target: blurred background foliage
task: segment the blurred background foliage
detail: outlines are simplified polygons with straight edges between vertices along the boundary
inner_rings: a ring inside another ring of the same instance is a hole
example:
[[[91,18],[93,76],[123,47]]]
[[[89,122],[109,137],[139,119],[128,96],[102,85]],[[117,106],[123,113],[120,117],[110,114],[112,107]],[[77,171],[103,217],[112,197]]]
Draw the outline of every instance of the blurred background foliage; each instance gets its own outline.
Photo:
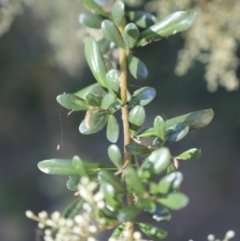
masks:
[[[78,155],[85,159],[100,161],[107,158],[106,149],[108,145],[104,131],[92,136],[82,136],[78,131],[78,126],[83,117],[83,113],[75,113],[70,115],[58,105],[55,99],[58,94],[65,92],[73,92],[95,81],[85,62],[82,41],[89,36],[87,30],[78,24],[78,15],[85,9],[75,0],[43,0],[39,1],[27,0],[0,0],[0,147],[0,225],[1,241],[24,241],[41,240],[35,223],[25,218],[24,214],[27,209],[37,211],[46,210],[50,211],[61,210],[73,198],[65,187],[66,178],[48,176],[40,173],[36,165],[38,161],[55,157],[68,158]],[[176,35],[142,48],[136,49],[136,55],[146,63],[150,73],[146,83],[130,79],[130,86],[133,90],[138,87],[148,85],[157,89],[157,96],[147,111],[146,127],[152,123],[154,116],[159,114],[169,118],[192,111],[209,108],[213,108],[215,112],[215,119],[206,129],[192,133],[180,143],[173,146],[175,155],[188,148],[194,147],[202,149],[202,157],[198,160],[181,164],[180,169],[184,175],[183,190],[190,198],[190,203],[187,208],[173,214],[172,221],[164,225],[169,232],[168,240],[206,240],[208,233],[214,233],[218,237],[223,237],[226,230],[233,229],[237,232],[236,241],[240,231],[240,215],[239,202],[240,196],[239,181],[240,159],[240,92],[237,88],[240,74],[238,60],[240,56],[239,47],[239,1],[230,0],[200,1],[196,2],[188,0],[176,1],[155,0],[147,3],[146,8],[151,9],[161,18],[171,11],[189,8],[198,9],[198,18],[196,24],[184,36]],[[175,76],[174,69],[177,74],[187,74],[180,77]],[[204,76],[207,80],[207,88],[204,80]],[[231,93],[226,90],[236,90]],[[60,150],[56,149],[60,144]]]

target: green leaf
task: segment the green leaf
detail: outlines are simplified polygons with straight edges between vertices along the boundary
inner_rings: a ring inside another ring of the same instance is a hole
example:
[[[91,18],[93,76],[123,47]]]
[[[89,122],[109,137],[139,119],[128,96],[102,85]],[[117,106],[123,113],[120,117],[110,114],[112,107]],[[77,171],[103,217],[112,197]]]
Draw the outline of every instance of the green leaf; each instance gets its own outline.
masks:
[[[77,156],[75,156],[72,161],[72,165],[77,172],[80,176],[88,176],[88,172],[86,166],[85,166],[83,161]]]
[[[202,110],[194,112],[193,112],[183,115],[167,120],[167,127],[169,127],[175,125],[175,124],[184,123],[189,125],[190,130],[196,130],[204,127],[210,123],[213,118],[214,114],[213,110],[211,109],[205,109],[207,110]]]
[[[156,204],[154,210],[150,209],[144,209],[143,211],[149,214],[152,218],[153,219],[157,221],[158,222],[169,221],[171,219],[171,215],[168,209],[159,204]]]
[[[121,152],[117,145],[112,144],[112,146],[111,144],[108,148],[108,155],[110,159],[117,168],[120,169],[122,168],[122,161],[123,163]]]
[[[188,134],[189,130],[189,126],[187,124],[183,123],[178,123],[180,124],[177,124],[168,128],[167,128],[166,132],[165,143],[169,142],[171,143],[176,142],[182,139]]]
[[[120,193],[124,193],[126,192],[125,188],[121,182],[120,181],[118,177],[116,176],[111,172],[106,170],[101,170],[103,171],[100,171],[98,175],[100,182],[104,182],[109,183],[112,185],[115,190],[116,191]]]
[[[156,206],[155,201],[154,201],[150,198],[144,198],[138,197],[137,199],[136,206],[142,209],[143,210],[150,210],[152,211],[156,209]]]
[[[106,65],[101,51],[97,43],[95,42],[93,38],[91,38],[86,42],[85,47],[85,56],[87,60],[89,66],[95,78],[101,86],[106,87],[105,78],[107,71]]]
[[[178,210],[183,208],[187,205],[189,201],[188,197],[184,194],[179,192],[175,192],[167,195],[158,199],[158,203],[159,202],[163,205],[173,210]]]
[[[84,6],[92,12],[96,13],[97,14],[107,18],[109,17],[109,14],[104,11],[103,10],[94,0],[80,0]]]
[[[156,23],[157,20],[155,16],[147,12],[141,11],[129,11],[127,15],[127,16],[131,23],[132,22],[133,22],[138,26],[142,28],[146,28],[151,26]]]
[[[154,130],[158,138],[160,138],[161,141],[164,141],[165,136],[166,132],[166,125],[165,121],[161,116],[157,116],[154,121],[153,127],[154,125]]]
[[[112,10],[111,10],[113,22],[118,26],[120,25],[123,20],[125,16],[125,6],[123,2],[119,1],[120,2],[115,2],[112,7]]]
[[[62,94],[57,96],[57,102],[62,106],[68,109],[69,110],[79,111],[82,110],[87,110],[89,107],[89,105],[82,99],[75,95],[71,94]]]
[[[143,223],[135,223],[143,233],[152,238],[161,239],[165,238],[167,236],[167,232],[166,231],[162,229],[152,225],[153,224]]]
[[[130,7],[139,7],[143,5],[144,1],[145,0],[124,0],[122,1]]]
[[[130,133],[132,137],[136,131],[142,126],[145,120],[146,116],[144,107],[137,105],[129,112],[129,121]]]
[[[126,47],[121,34],[117,27],[112,21],[108,20],[104,20],[101,26],[104,37],[110,41],[114,42],[118,47],[124,48]]]
[[[156,92],[154,88],[150,87],[144,87],[139,89],[134,92],[131,99],[129,103],[130,106],[134,106],[139,105],[144,106],[151,102],[155,97],[156,96]]]
[[[108,115],[106,110],[102,110],[99,108],[95,108],[93,107],[87,111],[85,118],[81,123],[79,127],[80,134],[81,133],[87,135],[92,134],[98,132],[104,128],[104,127],[107,123]]]
[[[134,45],[136,42],[139,36],[139,30],[137,26],[133,23],[129,23],[124,29],[123,34],[123,39],[127,47],[130,48],[134,47]]]
[[[137,143],[135,142],[131,142],[131,143],[125,146],[125,148],[130,154],[135,155],[143,155],[151,153],[152,150],[145,146]]]
[[[118,215],[117,215],[119,222],[123,222],[127,221],[134,220],[135,217],[140,213],[141,209],[135,206],[137,205],[134,204],[132,205],[126,206],[124,207],[120,210],[119,211]]]
[[[114,69],[111,69],[106,75],[105,79],[107,87],[110,93],[114,95],[118,94],[119,90],[119,74],[118,70]]]
[[[111,106],[114,102],[115,104],[115,100],[114,96],[109,93],[107,93],[104,97],[101,102],[101,108],[105,110],[108,110]]]
[[[115,143],[117,142],[119,135],[119,125],[117,120],[114,115],[110,115],[108,116],[107,131],[107,138],[110,142]]]
[[[125,175],[125,179],[128,187],[131,191],[132,192],[139,195],[142,195],[147,192],[146,191],[140,179],[137,174],[137,173],[133,167],[129,166],[125,169],[124,173]]]
[[[99,84],[100,83],[94,83],[96,84],[92,84],[82,89],[75,93],[73,94],[83,99],[90,105],[92,105],[89,103],[93,102],[91,100],[94,96],[100,103],[102,102],[98,100],[101,100],[106,94],[106,93],[103,89]]]
[[[136,79],[143,80],[147,78],[148,74],[148,70],[145,64],[140,60],[136,57],[130,54],[129,54],[127,58],[128,64],[128,68],[132,76]]]
[[[103,55],[107,53],[109,51],[110,41],[103,37],[103,38],[97,41],[97,43]]]
[[[69,178],[66,184],[67,188],[72,191],[76,191],[78,190],[78,186],[80,178],[80,176],[76,175],[75,177],[75,175],[70,177]]]
[[[60,159],[51,159],[49,160],[45,160],[38,163],[38,168],[43,172],[47,174],[62,175],[74,175],[78,174],[74,167],[72,165],[72,160]]]
[[[172,13],[172,14],[166,17],[162,20],[153,25],[141,33],[139,37],[138,41],[135,46],[136,47],[144,45],[154,40],[158,40],[164,37],[168,37],[169,36],[185,30],[186,30],[191,27],[191,26],[195,20],[196,16],[196,12],[194,11],[180,11],[178,12]]]
[[[122,235],[124,231],[127,227],[127,223],[123,223],[121,224],[116,228],[114,230],[111,236],[111,238],[115,239],[116,240],[120,239],[120,238]]]
[[[63,218],[68,219],[74,219],[74,217],[78,215],[81,211],[82,209],[82,205],[84,201],[82,198],[78,198],[68,206],[63,213]]]
[[[79,20],[80,24],[81,24],[87,27],[96,29],[100,29],[101,27],[101,22],[105,19],[95,14],[88,12],[87,13],[83,13],[79,15]]]
[[[168,128],[177,124],[184,123],[188,125],[190,130],[196,130],[204,127],[210,123],[213,118],[214,114],[213,110],[211,109],[205,109],[207,110],[202,110],[194,112],[193,112],[170,119],[166,121],[166,128]],[[152,127],[149,128],[145,129],[138,132],[136,136],[140,138],[156,136],[155,129]]]
[[[121,200],[120,196],[116,191],[113,186],[111,182],[111,184],[102,180],[101,179],[100,184],[101,184],[100,189],[103,192],[104,196],[104,197],[107,203],[113,210],[117,210],[121,208],[122,208],[123,204],[122,200]]]
[[[180,172],[176,171],[175,172],[171,172],[171,173],[163,177],[160,181],[158,185],[158,189],[159,193],[164,194],[165,194],[178,190],[181,184],[183,179],[183,175]]]
[[[107,70],[108,71],[114,68],[113,67],[113,66],[110,60],[104,57],[104,59]]]
[[[182,153],[176,157],[176,159],[183,160],[190,160],[199,158],[201,155],[201,150],[199,149],[193,148],[189,150]]]
[[[38,168],[43,172],[47,174],[60,175],[67,175],[71,176],[74,175],[78,175],[78,171],[76,170],[72,164],[72,160],[66,159],[48,159],[50,160],[45,160],[38,163]],[[84,161],[85,168],[86,168],[89,174],[93,174],[98,172],[99,170],[103,168],[110,168],[114,169],[114,166],[110,164],[105,163],[101,163],[86,161]]]
[[[148,156],[144,162],[140,167],[138,173],[143,182],[147,182],[152,178],[167,169],[167,168],[170,164],[170,154],[169,150],[165,147],[153,151],[153,152]]]

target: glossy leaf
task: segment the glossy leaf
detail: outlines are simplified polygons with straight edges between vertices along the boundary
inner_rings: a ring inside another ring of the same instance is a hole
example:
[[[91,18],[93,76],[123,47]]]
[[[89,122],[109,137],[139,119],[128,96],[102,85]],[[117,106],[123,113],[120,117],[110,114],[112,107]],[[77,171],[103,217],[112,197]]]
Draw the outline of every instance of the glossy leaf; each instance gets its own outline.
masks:
[[[42,161],[38,163],[38,168],[43,172],[47,174],[62,175],[74,175],[78,174],[77,170],[72,166],[72,160],[60,159],[52,159],[48,160]]]
[[[148,210],[152,211],[156,209],[156,206],[155,201],[154,201],[150,198],[146,198],[138,197],[136,204],[136,206],[142,209],[143,210]]]
[[[158,185],[158,189],[159,193],[164,194],[165,194],[178,190],[181,184],[183,179],[183,175],[180,172],[176,171],[175,172],[171,172],[171,173],[163,177],[160,181]]]
[[[183,160],[190,160],[199,158],[201,155],[201,150],[199,149],[193,148],[189,150],[182,153],[176,157],[176,159]]]
[[[112,21],[108,20],[104,20],[101,26],[104,37],[110,41],[114,42],[118,47],[125,48],[125,44],[123,40],[122,36],[117,27]]]
[[[168,142],[172,143],[180,140],[186,136],[188,134],[189,130],[189,126],[187,124],[183,123],[178,123],[180,124],[177,124],[168,128],[167,128],[166,132],[165,143]]]
[[[140,34],[139,39],[135,46],[139,46],[144,45],[154,40],[158,40],[164,37],[168,37],[169,36],[185,30],[186,30],[191,27],[191,26],[195,20],[196,16],[196,12],[194,11],[180,11],[171,14],[159,22],[156,23],[144,31]]]
[[[169,208],[174,210],[178,210],[183,208],[187,205],[189,200],[187,196],[184,194],[179,192],[175,192],[167,195],[158,199],[158,203],[159,202],[163,205]]]
[[[109,93],[107,93],[103,98],[101,101],[101,109],[108,110],[113,103],[115,102],[115,100],[114,96]]]
[[[78,173],[77,171],[72,164],[72,160],[66,159],[48,159],[50,160],[45,160],[38,163],[38,168],[43,172],[47,174],[62,175],[67,175],[71,176],[74,175],[78,175]],[[98,172],[98,171],[102,169],[109,168],[114,169],[114,166],[110,164],[106,163],[101,163],[86,161],[84,161],[85,168],[86,168],[89,174],[93,174]]]
[[[111,238],[115,239],[116,240],[120,239],[120,238],[122,235],[124,231],[127,227],[127,223],[123,223],[121,224],[116,228],[114,230],[111,236]]]
[[[166,129],[166,125],[165,121],[161,116],[157,116],[154,121],[153,127],[154,125],[154,130],[158,138],[160,138],[161,142],[162,141],[165,139]]]
[[[120,209],[123,205],[123,203],[121,199],[119,194],[117,193],[116,192],[112,184],[104,181],[100,181],[101,185],[100,190],[103,192],[105,200],[106,200],[107,204],[108,205],[112,208],[110,209],[116,210]]]
[[[91,38],[86,42],[85,47],[85,56],[87,60],[89,66],[91,70],[91,71],[95,78],[101,86],[106,87],[105,78],[106,72],[107,74],[107,69],[105,63],[102,53],[97,43],[95,42],[93,38]]]
[[[82,99],[75,95],[71,94],[62,94],[57,96],[57,102],[62,106],[69,110],[79,111],[82,110],[87,110],[89,107],[89,105]]]
[[[141,11],[129,11],[127,15],[127,16],[131,23],[132,22],[133,22],[138,26],[142,28],[146,28],[151,26],[156,23],[157,20],[155,16],[147,12]]]
[[[150,87],[144,87],[135,91],[132,96],[131,101],[129,103],[130,106],[134,106],[139,105],[144,106],[151,102],[155,97],[156,96],[156,92],[154,88]]]
[[[145,120],[146,116],[144,107],[137,105],[129,112],[129,120],[130,134],[133,135],[134,135],[135,131],[137,131],[143,124]]]
[[[118,70],[114,69],[111,69],[106,75],[105,79],[107,87],[110,93],[116,95],[119,91],[119,74]]]
[[[143,80],[147,78],[148,74],[148,70],[146,66],[141,60],[134,56],[130,54],[129,54],[127,58],[128,66],[128,68],[132,76],[136,79]]]
[[[149,155],[141,166],[140,166],[138,174],[142,180],[142,181],[146,182],[155,176],[167,169],[167,168],[170,164],[170,154],[169,150],[165,147],[153,151],[150,155]]]
[[[94,83],[96,84],[92,84],[82,89],[75,93],[73,94],[83,99],[90,105],[91,105],[91,100],[94,96],[97,100],[98,98],[98,103],[100,98],[100,101],[106,94],[106,93],[103,89],[99,84],[100,83]]]
[[[90,11],[102,16],[107,18],[109,17],[108,13],[107,13],[93,0],[80,0],[86,8],[90,10]]]
[[[156,204],[154,210],[150,209],[144,209],[143,211],[149,214],[152,218],[153,219],[157,221],[158,222],[169,221],[171,219],[171,215],[168,209],[159,204]]]
[[[131,142],[131,143],[125,146],[125,148],[130,154],[135,155],[143,155],[151,153],[152,150],[145,146],[137,143],[135,142]]]
[[[74,217],[78,215],[81,211],[82,209],[82,205],[84,201],[82,198],[78,198],[68,206],[63,213],[63,218],[68,219],[74,219]]]
[[[167,123],[167,128],[176,124],[183,123],[188,124],[191,131],[192,130],[196,130],[204,127],[210,123],[214,116],[214,113],[212,109],[205,109],[207,110],[202,110],[194,112],[193,112],[183,115],[167,120],[166,125]]]
[[[101,170],[103,171],[100,171],[98,175],[100,182],[103,182],[110,183],[117,192],[124,193],[126,191],[124,186],[123,185],[120,181],[120,179],[111,172],[106,170]]]
[[[78,186],[80,178],[80,176],[76,175],[77,176],[73,175],[75,176],[71,176],[68,180],[66,184],[67,188],[72,191],[76,191],[78,190]]]
[[[134,47],[134,45],[136,42],[139,36],[139,30],[137,26],[133,23],[129,23],[124,29],[123,34],[123,39],[126,45],[126,47],[130,48]]]
[[[85,167],[84,163],[79,157],[75,156],[72,161],[72,165],[77,172],[80,176],[88,176],[88,172],[86,166]]]
[[[96,29],[100,29],[101,27],[101,22],[105,19],[100,16],[89,12],[85,13],[83,13],[79,15],[79,20],[80,24],[81,24],[87,27]]]
[[[104,127],[107,123],[108,116],[107,111],[103,110],[102,110],[99,108],[92,108],[87,111],[85,118],[81,123],[79,127],[79,132],[86,135],[91,134],[98,132],[104,128]]]
[[[103,37],[103,38],[97,41],[97,43],[103,55],[107,53],[109,50],[110,45],[110,41],[107,39]]]
[[[129,166],[125,169],[124,173],[125,175],[125,179],[128,187],[131,191],[132,192],[139,195],[142,195],[147,192],[146,191],[142,183],[141,182],[140,178],[138,177],[137,173],[133,167]]]
[[[119,211],[118,216],[117,216],[119,221],[121,222],[130,221],[132,220],[140,213],[141,209],[137,207],[135,206],[137,205],[129,205],[124,207],[120,210]]]
[[[123,2],[119,1],[120,2],[116,2],[113,4],[111,12],[113,21],[117,26],[119,26],[123,20],[125,16],[125,6]]]
[[[167,232],[164,230],[158,227],[151,225],[153,224],[143,223],[136,223],[136,224],[143,233],[152,238],[158,239],[162,239],[166,237],[167,236]]]
[[[122,157],[121,152],[117,145],[113,145],[115,144],[111,145],[108,148],[108,155],[110,159],[113,163],[118,169],[121,169],[122,165]]]
[[[108,116],[107,131],[107,138],[110,142],[115,143],[117,142],[119,135],[119,125],[117,120],[115,116],[114,115],[110,115]]]

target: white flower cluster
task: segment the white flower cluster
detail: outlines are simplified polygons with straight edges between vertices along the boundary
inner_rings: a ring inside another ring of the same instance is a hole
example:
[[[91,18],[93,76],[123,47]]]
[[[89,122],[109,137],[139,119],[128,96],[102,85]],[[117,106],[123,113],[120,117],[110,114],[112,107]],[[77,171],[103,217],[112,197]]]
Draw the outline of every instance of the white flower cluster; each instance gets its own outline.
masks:
[[[231,230],[229,230],[225,235],[224,239],[222,241],[227,241],[228,241],[233,238],[235,237],[235,232]],[[214,235],[212,234],[211,234],[207,236],[208,240],[209,241],[221,241],[221,240],[220,239],[216,239]],[[190,240],[188,241],[192,241],[194,240]]]
[[[96,182],[91,182],[86,178],[82,178],[78,188],[79,195],[86,201],[82,205],[82,212],[75,216],[74,220],[62,217],[59,212],[55,212],[48,216],[47,212],[43,211],[36,215],[31,211],[26,211],[26,216],[31,219],[37,221],[40,229],[45,229],[44,234],[44,241],[81,241],[85,240],[90,241],[95,241],[96,236],[103,228],[105,223],[105,219],[98,216],[99,210],[105,207],[104,198],[103,194],[99,190],[95,195],[94,192],[98,185]]]
[[[239,87],[239,81],[236,75],[236,71],[239,66],[239,60],[236,55],[237,45],[240,39],[240,30],[239,26],[240,18],[240,1],[234,0],[229,0],[225,1],[219,0],[208,1],[204,0],[200,1],[194,0],[183,0],[179,1],[171,0],[155,0],[148,3],[146,7],[148,10],[157,12],[161,19],[166,16],[175,11],[192,9],[197,11],[198,15],[196,20],[192,28],[182,34],[185,38],[185,45],[184,49],[180,50],[178,56],[178,62],[175,71],[176,75],[184,75],[193,64],[196,59],[206,65],[205,70],[205,78],[207,82],[208,91],[216,91],[219,85],[224,87],[229,91],[237,90]]]

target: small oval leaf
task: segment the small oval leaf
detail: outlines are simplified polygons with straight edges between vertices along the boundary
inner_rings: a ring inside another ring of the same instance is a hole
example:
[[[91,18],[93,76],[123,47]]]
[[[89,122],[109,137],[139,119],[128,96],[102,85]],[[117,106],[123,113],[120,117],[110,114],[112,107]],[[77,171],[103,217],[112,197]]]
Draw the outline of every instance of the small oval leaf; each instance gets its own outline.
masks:
[[[113,4],[111,12],[113,21],[117,26],[119,26],[123,20],[125,16],[125,6],[123,2],[119,1],[120,2],[116,2]]]
[[[168,37],[169,36],[185,30],[186,30],[191,27],[191,26],[195,20],[196,16],[196,12],[194,11],[180,11],[171,14],[159,22],[158,22],[147,29],[141,33],[137,42],[135,45],[136,47],[141,46],[153,41],[154,40],[158,40],[164,37]]]
[[[189,201],[188,197],[184,194],[179,192],[175,192],[167,195],[158,199],[158,203],[159,202],[163,205],[173,210],[178,210],[183,208],[187,205]]]
[[[123,163],[121,152],[117,145],[113,145],[115,144],[111,145],[108,148],[108,154],[109,158],[118,169],[121,169],[122,167],[122,161]]]
[[[89,107],[89,105],[82,99],[75,95],[71,94],[62,94],[57,96],[57,102],[62,106],[68,109],[69,110],[79,111],[82,110],[87,110]]]
[[[111,238],[115,239],[116,240],[120,239],[120,238],[122,235],[124,231],[127,227],[127,223],[123,223],[121,224],[116,228],[114,230],[111,236]]]
[[[119,135],[119,125],[117,120],[114,115],[109,114],[111,115],[108,116],[107,131],[107,138],[110,142],[115,143],[117,142]]]
[[[160,138],[161,141],[164,141],[165,136],[166,132],[166,125],[165,121],[161,116],[157,116],[154,121],[154,124],[153,124],[155,132],[158,138]]]
[[[124,48],[126,47],[121,34],[117,27],[112,21],[108,20],[104,20],[102,23],[101,27],[104,37],[110,41],[114,42],[118,47]]]
[[[166,132],[165,143],[169,142],[170,143],[176,142],[182,139],[188,134],[189,130],[189,126],[187,124],[183,123],[178,123],[180,124],[177,124],[168,128],[167,128]]]
[[[110,93],[114,95],[118,94],[119,90],[119,71],[116,69],[111,69],[111,71],[110,69],[106,75],[105,79],[107,87]]]
[[[67,188],[72,191],[76,191],[75,192],[78,190],[78,186],[80,178],[81,177],[77,175],[75,176],[71,176],[68,180],[66,184]]]
[[[139,30],[137,26],[133,23],[129,23],[124,29],[123,34],[123,39],[127,47],[130,48],[134,47],[134,45],[136,42],[139,36]]]
[[[199,158],[201,155],[201,150],[199,149],[193,148],[189,150],[182,153],[176,157],[176,159],[181,160],[190,160]]]
[[[105,78],[107,71],[106,65],[101,51],[97,43],[95,42],[93,38],[91,38],[86,42],[85,47],[85,56],[87,60],[89,66],[95,78],[101,86],[106,87]]]
[[[136,79],[143,80],[147,78],[148,74],[148,70],[145,64],[140,60],[136,57],[130,54],[129,54],[127,58],[128,64],[128,68],[132,76]]]
[[[167,236],[167,232],[166,231],[162,229],[152,225],[153,224],[143,223],[135,223],[143,233],[152,238],[161,239],[165,238]]]
[[[63,213],[63,218],[68,219],[74,219],[74,217],[78,215],[81,211],[82,209],[82,205],[84,201],[82,198],[78,198],[70,204],[65,210]]]
[[[147,12],[141,11],[129,11],[127,15],[127,16],[131,23],[132,22],[133,22],[138,26],[142,28],[146,28],[151,26],[156,23],[157,20],[155,16]]]
[[[146,116],[144,107],[137,105],[129,112],[129,121],[130,133],[132,137],[136,131],[142,126],[145,120]]]
[[[103,37],[103,38],[97,41],[97,43],[103,55],[105,55],[109,50],[110,45],[110,41],[107,39]]]
[[[139,105],[144,106],[151,102],[155,97],[156,96],[156,92],[154,88],[150,87],[144,87],[139,89],[134,92],[131,99],[129,103],[130,106],[134,106]]]
[[[169,221],[171,219],[171,215],[168,209],[159,204],[156,204],[154,210],[150,209],[144,209],[143,211],[149,214],[150,216],[151,214],[152,219],[156,220],[158,222]]]
[[[135,155],[143,155],[151,153],[152,150],[145,146],[137,143],[135,142],[131,142],[131,143],[125,146],[125,148],[130,154]]]
[[[79,23],[87,27],[96,29],[100,29],[101,27],[101,22],[105,19],[95,14],[93,14],[89,12],[86,13],[83,13],[79,15]]]

